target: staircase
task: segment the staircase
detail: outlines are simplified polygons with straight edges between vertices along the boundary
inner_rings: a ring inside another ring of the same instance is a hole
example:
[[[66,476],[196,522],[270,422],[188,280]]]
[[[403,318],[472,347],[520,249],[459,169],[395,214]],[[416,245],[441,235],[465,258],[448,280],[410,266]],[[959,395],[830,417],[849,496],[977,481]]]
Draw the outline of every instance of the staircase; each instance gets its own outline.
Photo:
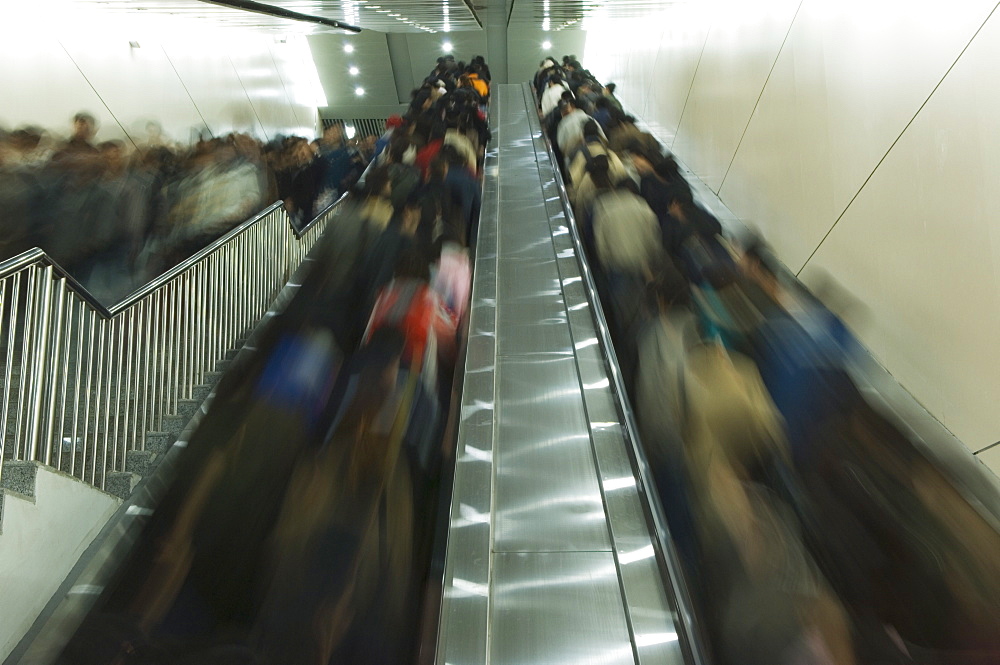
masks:
[[[104,308],[38,248],[0,264],[0,440],[0,594],[0,662],[7,657],[98,533],[144,477],[148,477],[190,424],[208,407],[215,387],[257,325],[339,210],[332,205],[303,230],[296,230],[279,204],[275,204],[111,309]]]

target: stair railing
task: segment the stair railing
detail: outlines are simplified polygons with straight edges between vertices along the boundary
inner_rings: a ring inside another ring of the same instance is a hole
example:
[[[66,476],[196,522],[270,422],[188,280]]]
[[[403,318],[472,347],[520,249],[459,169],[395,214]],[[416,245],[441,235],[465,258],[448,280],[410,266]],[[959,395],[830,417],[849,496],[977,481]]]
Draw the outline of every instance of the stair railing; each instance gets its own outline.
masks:
[[[42,250],[35,248],[0,264],[0,446],[0,461],[40,461],[104,490],[109,474],[124,471],[127,451],[145,449],[147,432],[161,430],[164,417],[177,413],[179,400],[190,399],[194,388],[254,326],[337,213],[337,201],[299,231],[278,201],[108,309]]]

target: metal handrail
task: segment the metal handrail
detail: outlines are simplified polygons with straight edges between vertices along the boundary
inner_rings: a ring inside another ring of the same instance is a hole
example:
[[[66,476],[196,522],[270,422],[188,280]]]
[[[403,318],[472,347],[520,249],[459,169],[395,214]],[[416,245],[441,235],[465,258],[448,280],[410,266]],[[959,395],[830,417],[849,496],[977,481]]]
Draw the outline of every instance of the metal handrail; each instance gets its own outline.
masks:
[[[664,508],[656,491],[652,471],[640,439],[638,426],[626,391],[623,377],[591,269],[586,259],[583,245],[563,177],[559,169],[549,138],[542,128],[541,136],[544,141],[565,215],[567,229],[572,240],[592,313],[616,396],[619,413],[623,421],[623,435],[629,443],[638,478],[637,487],[648,509],[654,533],[653,540],[658,546],[661,562],[673,588],[678,618],[683,629],[690,655],[694,665],[704,665],[710,662],[696,623],[692,600],[680,558],[672,539]],[[540,103],[533,87],[527,84],[521,84],[529,88],[536,109]]]
[[[109,308],[104,305],[41,249],[34,248],[0,264],[0,373],[4,380],[0,391],[0,461],[41,461],[105,490],[110,473],[125,471],[128,452],[146,449],[147,433],[164,430],[164,419],[176,414],[216,365],[253,327],[334,217],[342,197],[298,231],[278,201]]]

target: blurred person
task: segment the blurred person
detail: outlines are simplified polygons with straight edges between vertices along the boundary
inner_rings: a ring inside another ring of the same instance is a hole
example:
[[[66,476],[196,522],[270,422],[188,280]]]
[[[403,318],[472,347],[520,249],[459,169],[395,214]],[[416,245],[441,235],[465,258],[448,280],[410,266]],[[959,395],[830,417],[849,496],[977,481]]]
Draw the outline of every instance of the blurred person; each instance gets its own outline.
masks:
[[[603,97],[608,100],[612,107],[617,110],[618,113],[622,114],[624,113],[622,105],[615,95],[616,87],[616,83],[610,82],[603,87]]]
[[[393,209],[391,198],[392,181],[387,167],[378,167],[370,172],[365,182],[361,193],[362,198],[358,212],[370,227],[370,237],[373,237],[385,229],[393,215]]]
[[[452,236],[462,244],[468,244],[468,240],[472,235],[481,207],[481,186],[474,173],[468,169],[467,156],[463,154],[452,144],[445,143],[439,156],[448,162],[448,169],[444,181],[450,193],[454,215],[453,225],[451,229]]]
[[[405,121],[401,115],[393,114],[386,120],[385,129],[381,136],[376,140],[373,158],[377,164],[383,163],[388,154],[386,151],[394,137],[402,135],[403,132],[397,132],[397,130],[405,128]]]
[[[388,170],[392,190],[391,199],[394,209],[398,209],[409,197],[411,193],[417,190],[422,182],[422,176],[419,169],[414,165],[416,150],[414,142],[406,135],[401,135],[394,138],[385,153],[386,159],[383,163]]]
[[[436,367],[439,360],[449,365],[453,360],[456,344],[457,320],[444,304],[441,298],[430,286],[430,268],[426,255],[414,249],[409,249],[400,254],[393,272],[393,279],[380,293],[369,322],[366,337],[383,327],[390,326],[400,329],[407,338],[402,360],[402,365],[429,374],[429,385],[436,385]]]
[[[471,176],[476,177],[478,168],[478,151],[476,147],[466,134],[463,126],[465,122],[457,118],[448,122],[448,127],[445,131],[442,147],[447,146],[451,147],[454,152],[463,158],[465,167]]]
[[[359,372],[358,386],[327,444],[318,453],[305,455],[296,466],[273,533],[269,553],[273,573],[254,631],[254,640],[266,661],[327,664],[336,654],[345,659],[350,626],[373,620],[372,613],[398,617],[409,595],[413,510],[409,473],[405,458],[400,455],[401,434],[390,425],[401,416],[396,384],[404,345],[400,332],[386,327],[373,334],[354,362]],[[390,408],[388,430],[381,423],[385,408]]]
[[[359,266],[358,275],[359,284],[357,288],[365,294],[360,306],[360,311],[367,315],[373,308],[379,292],[391,281],[396,263],[403,252],[417,249],[416,236],[421,219],[421,204],[419,192],[411,191],[406,200],[394,208],[395,212],[385,229],[374,239],[363,263]]]
[[[608,135],[608,144],[611,149],[620,154],[624,154],[634,147],[638,147],[645,155],[660,151],[660,144],[652,134],[643,131],[637,127],[635,117],[628,115],[623,115],[614,125]]]
[[[357,163],[354,151],[349,148],[345,139],[342,124],[334,123],[324,129],[323,136],[320,142],[320,157],[323,169],[319,187],[320,191],[318,207],[322,209],[336,200],[350,189],[356,181],[355,175]]]
[[[595,187],[587,172],[587,166],[599,155],[604,155],[608,158],[609,170],[609,176],[613,181],[618,181],[628,176],[624,166],[619,156],[607,149],[605,139],[597,130],[597,122],[591,121],[583,126],[583,143],[569,165],[569,181],[572,185],[570,197],[575,209],[582,210],[589,208],[595,194]]]
[[[627,179],[611,184],[611,188],[596,194],[590,215],[595,254],[602,271],[603,288],[607,296],[616,340],[630,338],[643,314],[644,306],[644,286],[659,270],[664,260],[659,230],[655,215],[638,195],[631,180]],[[597,160],[604,161],[602,155]]]
[[[538,68],[535,73],[533,81],[536,96],[540,101],[547,87],[548,81],[550,77],[559,73],[556,61],[550,57],[547,57],[540,62]]]
[[[560,104],[561,116],[556,133],[556,142],[564,158],[572,160],[576,151],[583,144],[583,128],[589,122],[593,122],[592,118],[582,109],[577,107],[575,101],[564,100]],[[595,122],[596,132],[602,139],[606,138],[599,126]]]
[[[595,103],[601,97],[594,89],[595,84],[590,80],[586,79],[581,82],[576,91],[576,96],[579,107],[590,115],[592,115],[596,109]]]
[[[462,216],[463,212],[454,193],[453,187],[448,181],[451,166],[446,156],[439,155],[430,163],[428,180],[420,190],[421,220],[417,236],[418,247],[429,255],[432,247],[443,234],[447,233],[456,238],[464,238],[465,222]]]
[[[36,147],[41,140],[27,130],[20,130],[7,134],[0,133],[0,228],[4,229],[0,237],[0,260],[7,259],[27,250],[40,242],[39,221],[37,217],[43,191],[40,171],[28,156]]]
[[[608,99],[604,96],[598,95],[594,102],[594,108],[592,115],[604,131],[606,135],[620,122],[622,115],[616,111]]]
[[[436,158],[443,144],[447,130],[446,125],[441,121],[432,121],[432,123],[428,128],[428,132],[426,135],[426,141],[418,150],[415,158],[414,165],[420,169],[425,181],[429,178],[431,162]]]
[[[543,116],[547,115],[557,108],[564,92],[569,92],[569,87],[564,80],[554,75],[549,77],[546,88],[540,99],[540,107]]]

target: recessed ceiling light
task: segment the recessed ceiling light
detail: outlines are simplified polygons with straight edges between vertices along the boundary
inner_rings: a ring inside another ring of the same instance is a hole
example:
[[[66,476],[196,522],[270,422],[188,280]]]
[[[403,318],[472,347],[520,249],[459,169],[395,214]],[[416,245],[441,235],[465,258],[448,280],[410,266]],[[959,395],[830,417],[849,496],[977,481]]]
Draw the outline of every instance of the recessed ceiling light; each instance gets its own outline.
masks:
[[[543,49],[548,50],[552,48],[552,45],[550,41],[546,41],[542,43],[542,47]]]
[[[451,52],[453,48],[453,46],[451,42],[450,42],[445,41],[442,45],[442,49],[446,52]]]
[[[345,44],[343,49],[345,53],[351,53],[355,50],[354,49],[353,45],[349,44]]]
[[[362,96],[366,93],[363,87],[357,87],[355,90],[355,94],[358,96]]]
[[[359,69],[354,66],[350,66],[349,71],[350,75],[355,76],[359,75]]]

